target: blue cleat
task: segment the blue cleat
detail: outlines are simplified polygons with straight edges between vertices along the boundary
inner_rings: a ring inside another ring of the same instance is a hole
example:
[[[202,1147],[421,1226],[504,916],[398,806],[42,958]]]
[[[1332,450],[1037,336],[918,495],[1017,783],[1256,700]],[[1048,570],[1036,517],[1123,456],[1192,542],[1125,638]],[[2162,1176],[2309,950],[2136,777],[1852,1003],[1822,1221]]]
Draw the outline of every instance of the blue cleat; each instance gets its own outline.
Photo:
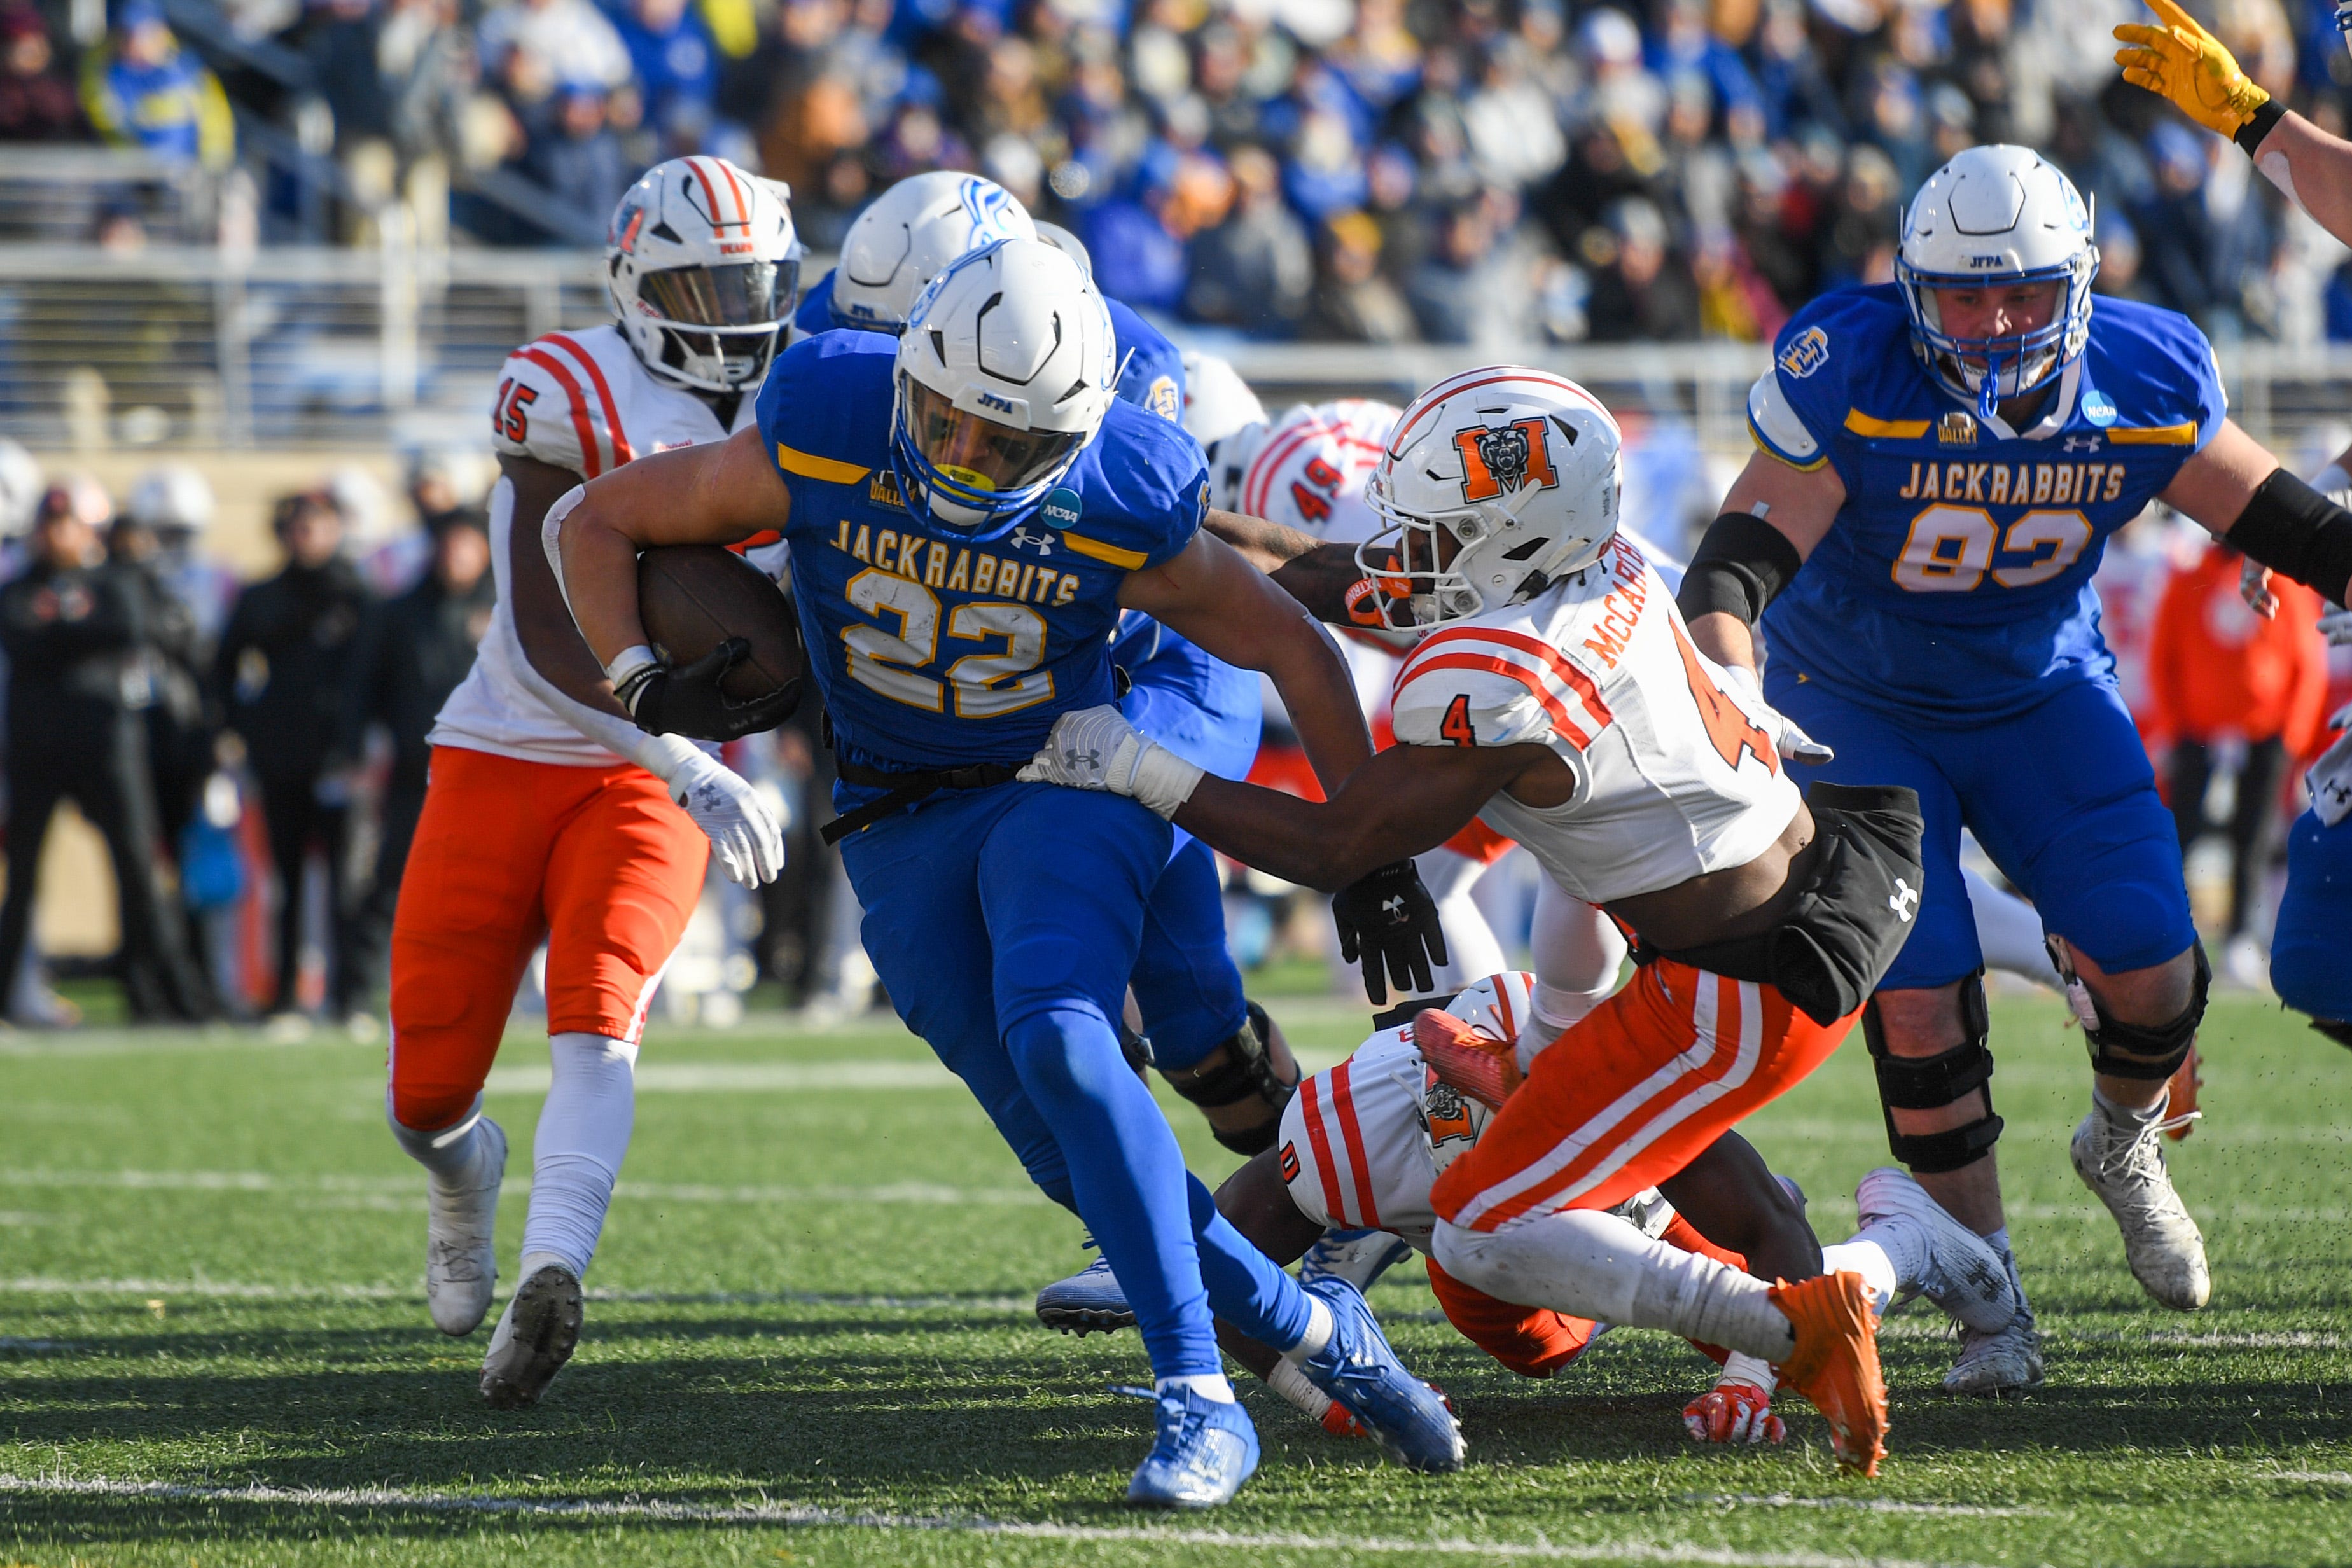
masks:
[[[1439,1392],[1407,1372],[1381,1331],[1360,1292],[1345,1280],[1328,1274],[1302,1287],[1330,1309],[1335,1326],[1329,1343],[1299,1364],[1308,1380],[1353,1415],[1385,1455],[1407,1468],[1426,1472],[1450,1472],[1462,1467],[1466,1448],[1457,1422]]]
[[[1042,1325],[1053,1330],[1083,1337],[1090,1332],[1111,1332],[1135,1326],[1136,1317],[1108,1260],[1098,1256],[1086,1270],[1040,1289],[1034,1308]]]
[[[1345,1280],[1359,1291],[1368,1292],[1375,1281],[1391,1268],[1412,1257],[1412,1248],[1401,1238],[1385,1231],[1374,1229],[1333,1228],[1326,1231],[1301,1258],[1299,1277],[1303,1284],[1331,1275]]]
[[[1227,1503],[1256,1470],[1260,1447],[1251,1421],[1239,1403],[1209,1401],[1188,1388],[1157,1396],[1157,1438],[1150,1453],[1133,1474],[1125,1499],[1129,1507],[1204,1509]]]

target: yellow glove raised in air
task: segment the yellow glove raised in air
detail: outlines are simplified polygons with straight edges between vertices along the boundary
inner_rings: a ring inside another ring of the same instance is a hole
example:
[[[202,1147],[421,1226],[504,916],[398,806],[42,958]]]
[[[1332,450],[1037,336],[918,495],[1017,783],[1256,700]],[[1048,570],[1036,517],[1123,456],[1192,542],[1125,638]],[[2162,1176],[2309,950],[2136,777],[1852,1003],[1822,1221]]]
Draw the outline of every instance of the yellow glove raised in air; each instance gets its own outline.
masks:
[[[2126,80],[2167,99],[2196,122],[2221,135],[2233,138],[2254,119],[2272,95],[2247,77],[2230,52],[2173,0],[2147,0],[2164,26],[2120,25],[2112,29],[2116,39],[2134,47],[2119,50],[2115,57]]]

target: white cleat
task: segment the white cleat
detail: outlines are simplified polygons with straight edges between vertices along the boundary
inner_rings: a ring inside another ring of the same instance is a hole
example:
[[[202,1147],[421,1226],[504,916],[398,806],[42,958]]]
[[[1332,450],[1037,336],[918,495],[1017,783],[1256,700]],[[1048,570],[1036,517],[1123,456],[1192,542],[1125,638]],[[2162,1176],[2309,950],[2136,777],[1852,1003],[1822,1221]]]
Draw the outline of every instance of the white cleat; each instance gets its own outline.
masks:
[[[1942,1381],[1947,1394],[1994,1398],[2040,1388],[2044,1379],[2044,1367],[2035,1318],[2017,1279],[2012,1257],[2002,1260],[2018,1307],[2009,1324],[1995,1333],[1981,1333],[1962,1329],[1962,1352]]]
[[[428,1249],[425,1285],[429,1312],[437,1329],[456,1338],[470,1334],[483,1319],[493,1296],[497,1274],[493,1248],[495,1218],[507,1155],[507,1139],[499,1124],[484,1116],[478,1123],[479,1147],[474,1177],[467,1185],[449,1188],[428,1177]]]
[[[2179,1197],[2169,1177],[2159,1138],[2172,1124],[2160,1116],[2144,1124],[2119,1124],[2096,1104],[2074,1134],[2069,1154],[2077,1175],[2107,1207],[2120,1228],[2130,1270],[2151,1298],[2173,1310],[2194,1311],[2206,1306],[2210,1295],[2210,1276],[2200,1231]]]
[[[513,1409],[533,1406],[575,1351],[583,1319],[583,1294],[579,1278],[562,1263],[543,1264],[522,1281],[498,1324],[484,1360],[479,1390],[494,1408]]]
[[[1866,1175],[1856,1190],[1861,1229],[1885,1219],[1907,1222],[1924,1232],[1927,1263],[1921,1279],[1900,1283],[1923,1294],[1970,1332],[1991,1335],[2007,1327],[2023,1303],[2000,1251],[1953,1218],[1906,1171],[1883,1166]]]
[[[1381,1229],[1328,1229],[1301,1259],[1299,1281],[1304,1284],[1327,1276],[1346,1280],[1360,1292],[1367,1291],[1386,1270],[1412,1256],[1412,1247],[1401,1238]]]

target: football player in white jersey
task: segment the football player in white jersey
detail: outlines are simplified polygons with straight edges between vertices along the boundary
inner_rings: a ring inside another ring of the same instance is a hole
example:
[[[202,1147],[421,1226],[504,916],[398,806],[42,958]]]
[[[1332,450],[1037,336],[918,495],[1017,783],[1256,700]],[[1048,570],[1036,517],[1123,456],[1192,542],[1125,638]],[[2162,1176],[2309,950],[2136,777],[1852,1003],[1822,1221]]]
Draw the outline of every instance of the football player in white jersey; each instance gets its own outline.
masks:
[[[1496,1109],[1423,1059],[1412,1024],[1374,1031],[1344,1063],[1307,1079],[1285,1113],[1278,1145],[1236,1171],[1215,1195],[1222,1213],[1278,1262],[1298,1256],[1330,1226],[1386,1228],[1428,1258],[1428,1277],[1449,1322],[1505,1365],[1529,1377],[1547,1377],[1573,1362],[1601,1328],[1588,1318],[1504,1301],[1450,1276],[1431,1254],[1437,1220],[1431,1192],[1437,1176],[1481,1139]],[[1921,1292],[1965,1321],[1999,1326],[2015,1311],[2004,1268],[1993,1249],[1944,1213],[1906,1173],[1887,1167],[1866,1176],[1856,1196],[1862,1228],[1847,1243],[1820,1249],[1823,1270],[1861,1273],[1878,1313],[1894,1301]],[[1743,1249],[1769,1249],[1776,1231],[1798,1249],[1812,1246],[1801,1199],[1785,1179],[1769,1180],[1754,1149],[1728,1132],[1663,1186],[1634,1196],[1616,1210],[1655,1240],[1744,1268]],[[1776,1375],[1761,1359],[1733,1352],[1713,1387],[1685,1409],[1685,1429],[1705,1442],[1779,1441],[1782,1425],[1769,1408]],[[1553,1036],[1529,1028],[1534,976],[1505,971],[1468,986],[1444,1009],[1524,1075]],[[1227,1333],[1226,1349],[1331,1432],[1348,1431],[1347,1418],[1269,1350]]]
[[[508,1140],[481,1110],[481,1094],[523,969],[543,938],[552,1080],[534,1139],[533,1181],[517,1288],[487,1350],[480,1390],[499,1408],[533,1405],[572,1352],[583,1321],[583,1285],[632,1128],[634,1065],[647,1004],[700,896],[709,853],[743,886],[772,880],[783,860],[779,826],[750,785],[698,745],[632,721],[569,618],[538,540],[541,515],[564,491],[647,453],[723,439],[745,423],[793,304],[800,254],[782,189],[711,156],[660,163],[625,195],[613,217],[606,260],[617,324],[550,334],[517,350],[504,366],[491,415],[502,472],[489,506],[498,605],[472,670],[437,716],[430,781],[394,919],[388,1115],[397,1142],[428,1171],[427,1306],[445,1333],[468,1335],[487,1313],[496,1278],[492,1232]],[[719,678],[742,653],[733,644],[664,677],[663,705],[687,716],[719,711]],[[778,722],[783,699],[725,708],[737,734]]]
[[[1129,795],[1243,862],[1309,886],[1343,887],[1368,866],[1434,846],[1476,816],[1526,846],[1563,892],[1606,909],[1638,936],[1636,977],[1567,1032],[1572,1050],[1543,1052],[1484,1135],[1436,1180],[1433,1254],[1448,1275],[1499,1299],[1634,1327],[1661,1328],[1763,1358],[1824,1413],[1840,1463],[1874,1474],[1886,1416],[1867,1284],[1853,1271],[1822,1274],[1818,1257],[1754,1256],[1761,1278],[1654,1243],[1610,1209],[1677,1172],[1748,1113],[1799,1082],[1836,1048],[1903,941],[1918,895],[1921,821],[1912,792],[1814,785],[1807,800],[1782,763],[1824,752],[1695,649],[1664,584],[1618,528],[1621,437],[1612,417],[1583,388],[1544,371],[1503,366],[1449,378],[1414,401],[1391,435],[1369,495],[1389,527],[1359,549],[1359,568],[1401,585],[1375,600],[1391,623],[1426,632],[1400,674],[1392,705],[1397,737],[1323,804],[1212,778],[1141,739],[1111,707],[1066,714],[1023,776]],[[1486,1063],[1501,1103],[1517,1068],[1481,1049],[1462,1019],[1427,1010],[1413,1021],[1424,1058]],[[1344,619],[1350,583],[1328,594],[1328,553],[1294,580],[1317,614]]]

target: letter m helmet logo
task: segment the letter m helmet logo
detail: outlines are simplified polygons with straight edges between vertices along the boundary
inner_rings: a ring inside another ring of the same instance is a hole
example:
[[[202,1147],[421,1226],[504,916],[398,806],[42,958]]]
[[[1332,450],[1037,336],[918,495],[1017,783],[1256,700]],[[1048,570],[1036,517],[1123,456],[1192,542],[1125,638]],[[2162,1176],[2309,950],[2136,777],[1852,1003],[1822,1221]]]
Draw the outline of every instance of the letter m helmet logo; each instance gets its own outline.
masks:
[[[1464,463],[1463,493],[1465,502],[1487,501],[1508,492],[1555,486],[1559,483],[1549,453],[1545,421],[1532,416],[1493,429],[1475,426],[1457,432],[1453,439]]]

